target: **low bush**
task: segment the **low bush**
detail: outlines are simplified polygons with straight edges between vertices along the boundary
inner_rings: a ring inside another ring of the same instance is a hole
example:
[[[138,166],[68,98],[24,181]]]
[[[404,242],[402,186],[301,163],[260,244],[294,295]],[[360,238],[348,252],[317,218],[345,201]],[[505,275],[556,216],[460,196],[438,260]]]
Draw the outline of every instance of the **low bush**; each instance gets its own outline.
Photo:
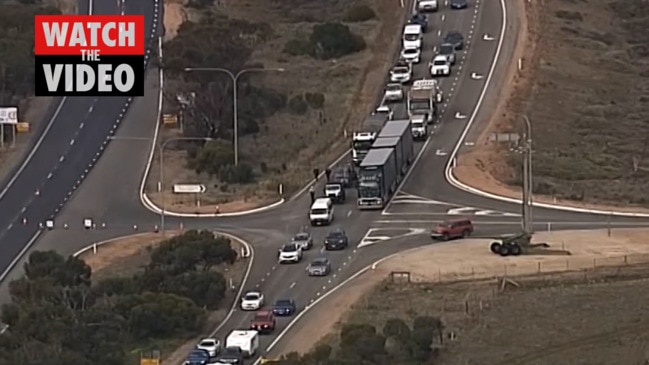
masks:
[[[288,105],[289,111],[294,114],[299,115],[303,115],[307,112],[309,107],[309,103],[306,101],[303,95],[296,95],[289,100]]]
[[[364,5],[358,5],[351,8],[344,17],[344,21],[349,22],[364,22],[376,18],[376,14],[374,10],[370,6]]]

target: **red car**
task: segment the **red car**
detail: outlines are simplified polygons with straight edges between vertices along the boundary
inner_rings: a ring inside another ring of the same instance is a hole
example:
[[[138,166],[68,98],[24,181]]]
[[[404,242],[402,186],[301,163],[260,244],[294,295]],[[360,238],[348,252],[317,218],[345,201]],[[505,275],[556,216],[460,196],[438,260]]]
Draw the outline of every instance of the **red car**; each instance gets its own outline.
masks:
[[[274,331],[276,324],[275,318],[274,314],[270,311],[265,310],[263,311],[258,311],[253,319],[252,319],[250,328],[259,332],[260,333],[270,333]]]
[[[473,233],[474,228],[471,221],[468,219],[456,219],[452,220],[449,220],[437,225],[431,232],[431,238],[438,240],[447,240],[455,238],[465,238],[469,236]]]

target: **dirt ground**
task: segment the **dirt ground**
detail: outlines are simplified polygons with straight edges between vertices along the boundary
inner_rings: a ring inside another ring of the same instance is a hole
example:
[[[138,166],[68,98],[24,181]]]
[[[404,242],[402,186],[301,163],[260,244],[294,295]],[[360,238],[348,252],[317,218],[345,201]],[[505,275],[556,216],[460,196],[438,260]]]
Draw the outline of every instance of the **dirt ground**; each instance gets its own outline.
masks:
[[[322,5],[307,3],[293,7],[282,1],[241,0],[237,1],[218,1],[217,11],[232,18],[270,24],[274,34],[273,38],[255,49],[251,62],[261,62],[268,67],[283,67],[288,71],[280,73],[269,72],[257,76],[265,86],[289,95],[305,92],[323,92],[326,98],[322,118],[314,109],[301,117],[285,112],[278,113],[262,124],[259,134],[240,138],[240,160],[250,163],[257,171],[263,162],[269,171],[259,182],[250,186],[237,186],[226,192],[213,188],[217,182],[185,168],[183,152],[165,151],[165,175],[173,177],[165,184],[170,187],[176,183],[204,183],[209,190],[201,196],[201,206],[197,208],[195,199],[169,196],[175,210],[212,213],[218,204],[220,212],[226,212],[266,205],[279,200],[278,187],[282,183],[285,194],[291,194],[306,184],[311,177],[312,168],[318,167],[322,170],[348,148],[348,142],[343,136],[362,120],[372,109],[398,46],[397,34],[400,22],[386,20],[401,19],[407,9],[399,7],[399,2],[386,0],[365,3],[374,8],[378,18],[365,22],[348,24],[354,33],[363,35],[368,47],[365,51],[331,61],[316,61],[306,56],[290,56],[282,52],[285,42],[308,29],[317,22],[340,20],[345,10],[363,1],[328,1],[332,8],[323,9]],[[157,173],[152,171],[149,183],[149,196],[159,203],[161,199],[156,192]],[[178,132],[164,129],[163,139]],[[185,18],[192,18],[190,10]],[[175,14],[175,20],[184,18]]]
[[[525,2],[527,12],[525,33],[521,36],[508,79],[510,84],[500,93],[504,96],[485,132],[472,150],[461,156],[454,174],[465,183],[502,196],[520,197],[520,191],[512,186],[520,186],[520,163],[513,158],[508,146],[487,141],[492,133],[515,133],[521,131],[519,112],[531,118],[534,140],[534,168],[536,201],[610,210],[646,211],[647,167],[649,140],[643,117],[649,111],[642,99],[647,87],[647,69],[642,60],[645,56],[646,42],[632,29],[646,29],[649,7],[644,3],[638,3],[631,9],[626,9],[627,3],[622,1],[571,1],[549,0],[541,2]],[[519,73],[515,64],[521,56],[524,60],[523,71]]]
[[[566,341],[615,329],[614,323],[619,320],[620,328],[626,329],[631,322],[649,327],[642,304],[649,295],[644,281],[592,285],[584,289],[580,284],[622,277],[640,278],[649,274],[649,232],[645,229],[614,229],[609,238],[607,230],[554,232],[535,235],[535,242],[548,242],[553,250],[568,250],[572,255],[536,255],[503,258],[490,253],[486,240],[466,240],[425,246],[392,256],[360,276],[321,303],[301,320],[309,325],[298,325],[287,341],[280,343],[276,353],[305,352],[321,340],[332,339],[341,321],[371,321],[378,323],[392,316],[434,315],[443,317],[447,331],[454,331],[458,339],[450,343],[444,353],[444,364],[499,364],[500,355],[517,356],[537,348],[560,346]],[[519,290],[501,292],[502,277],[508,277],[520,286]],[[521,342],[510,348],[504,348],[493,342],[501,336]],[[558,361],[567,364],[594,364],[592,357],[589,362]],[[392,272],[408,272],[407,276],[391,276]],[[618,307],[622,301],[635,308]],[[538,289],[534,291],[524,290],[528,285]],[[517,303],[513,313],[508,303]],[[523,326],[526,314],[533,314]],[[577,284],[561,284],[566,279]],[[547,283],[552,288],[538,290]],[[489,357],[477,360],[482,353]],[[544,283],[530,285],[527,281]],[[553,363],[545,361],[528,364]],[[586,321],[591,315],[595,320]],[[497,326],[501,322],[509,324]]]
[[[163,238],[160,233],[144,233],[117,239],[98,247],[96,255],[91,251],[80,256],[92,269],[93,280],[118,276],[130,276],[141,270],[149,261],[149,250],[162,241],[180,233],[180,231],[167,231]],[[222,275],[233,285],[233,289],[227,293],[223,308],[213,312],[209,316],[205,324],[205,331],[213,329],[225,318],[231,306],[248,265],[248,260],[240,259],[231,266],[226,266],[218,268]],[[162,358],[165,364],[180,364],[190,349],[194,347],[200,338],[196,338],[166,341],[160,348]],[[241,252],[241,244],[235,240],[231,240],[233,247],[237,252]]]

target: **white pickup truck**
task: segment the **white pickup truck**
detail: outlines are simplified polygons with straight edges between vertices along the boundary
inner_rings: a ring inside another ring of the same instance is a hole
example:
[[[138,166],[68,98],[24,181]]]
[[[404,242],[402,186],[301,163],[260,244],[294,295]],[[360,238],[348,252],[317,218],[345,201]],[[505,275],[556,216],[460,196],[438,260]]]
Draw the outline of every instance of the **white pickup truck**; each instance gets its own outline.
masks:
[[[438,9],[438,0],[418,0],[417,5],[417,7],[418,11],[423,12],[436,12]]]

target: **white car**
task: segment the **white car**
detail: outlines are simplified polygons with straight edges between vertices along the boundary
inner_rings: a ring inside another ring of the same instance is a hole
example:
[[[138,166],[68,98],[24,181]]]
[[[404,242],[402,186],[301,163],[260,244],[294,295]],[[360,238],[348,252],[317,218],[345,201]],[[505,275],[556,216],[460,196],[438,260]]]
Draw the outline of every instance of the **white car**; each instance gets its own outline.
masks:
[[[378,107],[377,108],[373,114],[382,114],[386,115],[388,120],[393,120],[394,115],[394,111],[387,105],[383,104]]]
[[[262,293],[255,291],[250,291],[245,293],[241,300],[241,310],[251,311],[258,310],[264,305],[264,296]]]
[[[397,83],[390,83],[386,85],[386,88],[384,94],[384,100],[387,101],[399,101],[403,100],[404,96],[403,86],[401,84]]]
[[[417,9],[421,12],[434,12],[438,10],[438,1],[436,0],[418,0],[417,5]]]
[[[301,261],[303,253],[302,252],[302,247],[294,243],[289,243],[291,244],[286,244],[282,246],[279,251],[278,263],[282,264],[287,263],[298,263]]]
[[[397,83],[407,83],[411,80],[412,76],[412,68],[409,66],[401,66],[400,65],[393,67],[390,71],[390,82]]]
[[[207,351],[210,357],[215,357],[220,353],[221,349],[221,344],[219,340],[214,338],[206,338],[202,340],[201,340],[196,347],[198,349]]]
[[[421,50],[416,48],[412,48],[414,49],[403,49],[401,53],[401,59],[407,62],[416,64],[420,62],[421,52]]]
[[[448,59],[445,55],[438,55],[430,62],[430,72],[432,76],[449,76],[450,74],[451,67],[450,63]]]

